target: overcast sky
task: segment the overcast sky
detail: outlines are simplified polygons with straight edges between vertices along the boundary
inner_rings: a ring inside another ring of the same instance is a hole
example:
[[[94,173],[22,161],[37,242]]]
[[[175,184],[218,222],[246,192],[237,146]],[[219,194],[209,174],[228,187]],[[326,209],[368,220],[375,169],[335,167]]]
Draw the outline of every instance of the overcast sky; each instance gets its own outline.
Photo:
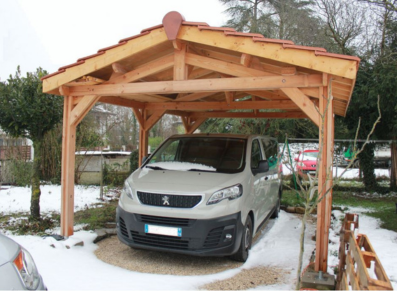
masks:
[[[148,1],[128,0],[0,0],[0,80],[5,82],[10,74],[14,75],[19,64],[23,75],[27,72],[35,71],[39,66],[51,73],[55,71],[60,67],[76,62],[78,58],[93,54],[102,48],[117,44],[120,39],[139,34],[142,29],[161,24],[164,15],[171,11],[179,11],[187,21],[207,22],[210,26],[221,26],[226,22],[227,16],[223,11],[227,8],[217,0],[152,0]]]

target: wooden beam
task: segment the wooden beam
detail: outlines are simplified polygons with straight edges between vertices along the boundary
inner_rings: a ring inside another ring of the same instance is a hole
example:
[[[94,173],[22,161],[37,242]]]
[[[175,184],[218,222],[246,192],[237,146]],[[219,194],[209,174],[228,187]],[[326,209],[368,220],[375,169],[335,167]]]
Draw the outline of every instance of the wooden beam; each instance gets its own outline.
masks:
[[[197,118],[201,117],[210,118],[244,118],[242,119],[249,118],[256,118],[277,119],[304,119],[308,117],[302,112],[291,111],[289,112],[257,112],[257,115],[253,112],[224,112],[194,112],[189,115],[193,118]]]
[[[137,108],[132,108],[132,109],[137,120],[141,128],[144,128],[145,124],[145,122],[143,118],[143,110],[141,111]]]
[[[322,79],[321,75],[298,75],[296,76],[275,76],[255,77],[233,78],[208,79],[198,80],[172,81],[165,81],[146,83],[147,82],[124,84],[109,84],[105,85],[70,87],[70,94],[74,96],[96,95],[101,96],[121,96],[131,94],[163,94],[180,93],[203,92],[233,91],[264,90],[284,88],[303,87],[319,87],[322,83]]]
[[[226,102],[229,106],[234,100],[235,92],[233,92],[225,91],[225,96]]]
[[[122,45],[112,49],[107,50],[105,54],[85,60],[84,64],[71,67],[66,69],[65,72],[57,74],[43,80],[43,92],[47,93],[52,90],[57,88],[62,85],[98,70],[107,67],[114,63],[139,53],[146,50],[168,42],[169,41],[163,29],[156,29],[145,35],[142,35],[137,38],[133,39]]]
[[[248,67],[249,67],[252,61],[252,56],[247,54],[243,53],[241,56],[240,62],[243,66]]]
[[[297,88],[282,88],[281,91],[285,93],[303,112],[305,112],[308,117],[318,126],[320,126],[320,114],[311,100]]]
[[[112,66],[113,71],[116,73],[122,74],[126,74],[128,71],[124,66],[119,63],[113,63]]]
[[[187,130],[186,131],[187,134],[193,134],[196,129],[198,129],[199,126],[203,123],[204,123],[207,118],[200,118],[202,117],[195,119],[192,121],[190,123]]]
[[[355,79],[358,67],[358,61],[322,55],[316,55],[314,51],[297,49],[292,48],[284,49],[282,44],[256,41],[251,37],[245,37],[229,35],[225,36],[224,32],[207,30],[203,31],[197,28],[193,28],[190,26],[182,26],[178,34],[178,39],[185,41],[203,44],[211,47],[215,47],[269,59],[295,66],[299,66],[320,72],[324,72],[351,79]]]
[[[315,271],[327,271],[328,254],[329,232],[331,214],[332,194],[332,167],[333,145],[333,124],[334,120],[332,108],[332,100],[328,95],[328,87],[324,86],[322,89],[322,96],[320,99],[319,108],[321,116],[319,128],[319,143],[320,149],[318,182],[319,188],[319,198],[325,197],[319,203],[317,209],[316,250]]]
[[[139,133],[139,166],[141,166],[143,157],[147,156],[148,154],[148,131],[145,131],[141,126]]]
[[[95,85],[100,84],[105,82],[105,80],[102,80],[102,79],[90,76],[84,76],[72,82],[68,82],[67,85],[69,87],[74,86],[91,85]],[[60,93],[63,95],[66,95],[64,94]]]
[[[247,91],[246,93],[250,95],[252,95],[268,100],[272,100],[289,99],[285,94],[281,95],[280,93],[277,93],[269,91]],[[318,92],[318,89],[317,90]]]
[[[144,103],[131,100],[123,98],[116,96],[102,96],[99,100],[99,102],[115,105],[122,106],[130,108],[140,108],[140,109],[144,108],[145,104]]]
[[[91,109],[100,98],[100,96],[93,95],[89,95],[82,98],[79,103],[75,106],[71,112],[70,119],[69,118],[70,125],[72,125],[77,126],[84,117]]]
[[[145,108],[149,110],[162,110],[160,109],[169,110],[231,110],[254,109],[300,109],[293,101],[287,100],[278,100],[276,101],[244,101],[232,102],[231,104],[227,104],[227,102],[176,102],[154,103],[148,103]]]
[[[175,101],[173,102],[188,101],[193,101],[201,99],[216,94],[215,92],[201,92],[197,93],[194,93],[183,96],[180,97],[172,101]]]
[[[146,77],[166,70],[170,68],[174,65],[174,57],[171,53],[171,55],[167,55],[158,59],[148,63],[142,66],[115,78],[102,84],[111,84],[130,83]]]
[[[61,187],[61,235],[68,237],[73,235],[74,215],[74,182],[75,160],[76,127],[73,123],[70,122],[73,105],[73,98],[70,96],[64,96],[63,126],[62,142]]]
[[[234,76],[246,77],[257,76],[273,76],[275,75],[264,71],[253,69],[240,64],[235,64],[211,58],[205,57],[190,53],[186,53],[186,63],[190,65],[226,74]]]
[[[149,131],[161,118],[161,117],[165,114],[166,110],[157,110],[145,121],[144,128],[145,131]]]
[[[188,67],[185,61],[186,51],[186,44],[180,44],[179,49],[175,49],[174,52],[174,81],[187,80],[188,74]]]

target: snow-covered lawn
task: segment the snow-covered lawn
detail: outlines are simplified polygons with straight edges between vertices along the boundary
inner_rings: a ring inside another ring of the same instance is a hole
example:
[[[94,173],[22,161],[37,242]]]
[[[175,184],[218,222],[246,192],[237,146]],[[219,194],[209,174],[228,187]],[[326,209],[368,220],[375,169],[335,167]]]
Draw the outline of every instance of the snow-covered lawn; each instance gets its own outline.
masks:
[[[44,238],[37,236],[19,236],[7,234],[31,252],[49,290],[70,290],[74,289],[85,290],[91,289],[100,290],[114,290],[118,289],[129,290],[197,290],[200,286],[218,280],[232,277],[243,269],[247,269],[259,266],[279,267],[290,271],[285,284],[257,287],[257,289],[293,289],[294,285],[298,258],[301,223],[299,217],[282,211],[278,219],[270,221],[262,231],[261,235],[252,249],[249,259],[242,267],[211,275],[193,276],[179,276],[146,274],[130,271],[104,263],[95,256],[94,252],[97,247],[93,242],[97,234],[87,231],[77,231],[69,239],[71,246],[73,241],[84,241],[84,247],[73,246],[69,250],[65,246],[68,242],[59,242],[51,237]],[[364,215],[360,215],[360,232],[368,236],[394,286],[397,290],[397,233],[379,228],[378,220]],[[19,212],[28,212],[30,204],[30,188],[11,187],[0,191],[0,213],[4,215]],[[75,210],[83,209],[99,202],[99,187],[93,187],[75,186]],[[44,186],[42,190],[41,205],[42,213],[59,212],[60,208],[60,186]],[[335,225],[330,234],[329,260],[330,270],[332,266],[337,264],[337,259],[334,255],[338,249],[339,239],[336,235],[340,228],[339,221],[335,220]],[[310,256],[315,247],[315,242],[311,240],[315,226],[309,224],[306,233],[304,267],[308,264]],[[364,209],[351,209],[352,212],[362,213]],[[334,215],[338,218],[342,213],[335,210]],[[59,229],[55,229],[53,233],[59,233]]]

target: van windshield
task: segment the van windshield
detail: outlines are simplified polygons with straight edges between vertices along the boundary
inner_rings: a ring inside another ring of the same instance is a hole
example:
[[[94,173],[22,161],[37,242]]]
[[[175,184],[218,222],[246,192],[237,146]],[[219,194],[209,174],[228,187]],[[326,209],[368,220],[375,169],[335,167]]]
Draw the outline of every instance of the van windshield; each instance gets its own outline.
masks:
[[[237,138],[213,137],[177,137],[168,140],[157,150],[149,158],[146,167],[154,169],[179,170],[184,171],[214,171],[224,173],[235,173],[243,171],[245,164],[245,160],[246,140]]]

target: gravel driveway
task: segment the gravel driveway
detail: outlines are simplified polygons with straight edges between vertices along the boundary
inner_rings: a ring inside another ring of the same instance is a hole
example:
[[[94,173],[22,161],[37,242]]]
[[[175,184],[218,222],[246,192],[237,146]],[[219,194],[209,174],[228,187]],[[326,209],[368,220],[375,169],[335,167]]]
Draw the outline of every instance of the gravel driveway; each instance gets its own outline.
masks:
[[[133,271],[145,273],[185,276],[204,275],[218,273],[224,271],[241,267],[243,263],[234,261],[229,258],[215,257],[200,257],[176,254],[133,249],[122,243],[118,240],[117,236],[112,236],[97,243],[99,247],[94,254],[101,260],[109,264]],[[233,277],[228,279],[211,283],[201,287],[200,290],[241,290],[253,288],[257,286],[283,283],[285,275],[289,272],[278,268],[262,266],[250,269],[244,269]],[[254,245],[262,232],[258,232],[258,234],[254,239]]]

